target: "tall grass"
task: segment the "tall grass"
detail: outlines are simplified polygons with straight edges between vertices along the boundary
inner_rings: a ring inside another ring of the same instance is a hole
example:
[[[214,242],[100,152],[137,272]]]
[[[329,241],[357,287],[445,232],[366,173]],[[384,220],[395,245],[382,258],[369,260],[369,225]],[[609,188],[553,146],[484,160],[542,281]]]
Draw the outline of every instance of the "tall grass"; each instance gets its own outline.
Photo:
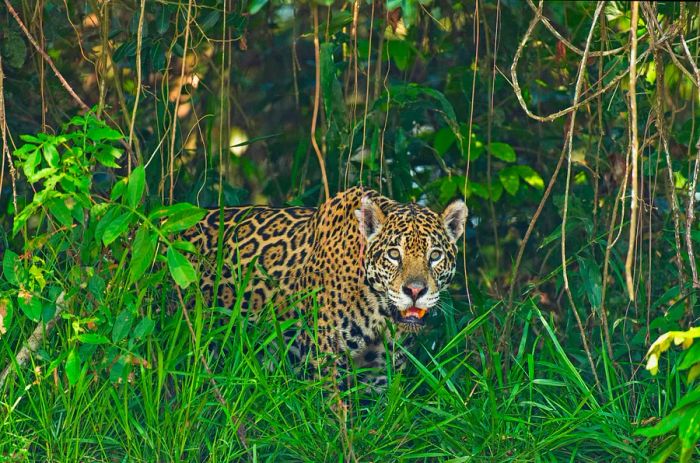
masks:
[[[597,393],[576,366],[583,358],[571,358],[562,348],[544,313],[529,299],[517,306],[525,322],[507,370],[503,372],[487,316],[499,315],[501,304],[478,307],[478,315],[447,340],[409,352],[410,368],[392,374],[392,382],[384,393],[368,392],[361,383],[340,392],[327,378],[305,379],[286,359],[278,325],[270,315],[254,325],[238,315],[227,319],[196,302],[189,312],[196,338],[192,338],[181,310],[166,310],[163,290],[148,289],[138,296],[141,313],[152,315],[157,327],[139,348],[147,362],[135,361],[126,380],[110,381],[110,369],[85,362],[76,385],[69,385],[58,365],[75,340],[69,323],[62,321],[54,335],[47,339],[30,365],[5,384],[1,394],[0,453],[6,461],[357,461],[638,461],[644,458],[646,443],[631,436],[642,408],[652,407],[650,388],[640,388],[632,401],[632,387],[616,378],[612,365],[608,370],[608,386],[604,394]],[[112,313],[119,313],[126,301],[134,300],[116,284],[107,298]],[[15,347],[3,337],[3,360],[9,359]],[[199,356],[205,356],[213,374],[207,373]],[[221,391],[226,406],[216,399],[215,386]],[[73,307],[73,313],[81,313],[81,307]]]

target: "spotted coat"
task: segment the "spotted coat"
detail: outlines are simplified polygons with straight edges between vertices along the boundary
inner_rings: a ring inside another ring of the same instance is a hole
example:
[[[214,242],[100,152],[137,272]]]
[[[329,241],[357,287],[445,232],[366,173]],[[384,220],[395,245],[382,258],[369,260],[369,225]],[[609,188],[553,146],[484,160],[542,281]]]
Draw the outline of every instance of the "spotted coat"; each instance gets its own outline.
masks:
[[[223,308],[235,305],[238,287],[247,282],[242,292],[241,311],[254,321],[268,302],[275,304],[279,319],[304,318],[308,324],[317,324],[317,337],[302,331],[296,338],[294,349],[299,356],[310,351],[337,354],[347,353],[360,366],[383,368],[385,359],[384,340],[390,323],[399,334],[419,332],[423,324],[425,314],[437,305],[440,291],[446,287],[455,272],[456,243],[464,229],[468,209],[461,200],[452,202],[441,215],[417,204],[401,204],[370,190],[354,187],[332,197],[318,208],[292,207],[277,208],[252,206],[228,207],[223,210],[223,265],[215,303]],[[201,253],[201,290],[211,300],[214,290],[221,209],[213,209],[194,227],[185,233],[185,238],[193,243]],[[312,318],[311,311],[318,306],[318,314]]]

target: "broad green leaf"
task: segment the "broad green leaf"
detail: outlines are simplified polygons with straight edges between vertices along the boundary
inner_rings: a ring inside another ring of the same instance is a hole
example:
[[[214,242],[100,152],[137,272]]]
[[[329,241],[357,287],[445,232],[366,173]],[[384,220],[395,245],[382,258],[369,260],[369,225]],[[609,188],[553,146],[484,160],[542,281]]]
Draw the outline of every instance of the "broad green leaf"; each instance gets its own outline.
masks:
[[[529,166],[525,165],[519,165],[514,168],[516,168],[521,178],[530,186],[539,190],[544,190],[544,182],[541,176],[533,169]]]
[[[402,71],[406,70],[410,64],[412,55],[412,50],[410,45],[408,42],[401,40],[391,40],[387,42],[387,50],[388,54],[394,61],[398,69]]]
[[[687,369],[691,367],[695,364],[700,362],[700,342],[694,342],[692,346],[685,352],[682,360],[678,366],[678,370],[683,370]]]
[[[105,246],[109,245],[122,235],[129,227],[133,214],[132,212],[124,212],[109,222],[105,228],[102,237],[102,241]]]
[[[173,278],[178,285],[183,288],[187,288],[190,284],[196,281],[196,273],[191,263],[172,246],[167,249],[167,257],[168,267]]]
[[[657,437],[672,431],[677,428],[683,417],[683,413],[677,410],[674,410],[654,426],[639,429],[633,434],[648,437]]]
[[[59,154],[55,145],[49,143],[45,143],[43,149],[44,157],[50,167],[54,168],[58,167],[59,162],[60,158]]]
[[[114,343],[117,343],[125,338],[129,334],[134,318],[133,314],[129,309],[125,309],[118,314],[115,320],[112,331],[112,339]]]
[[[75,348],[70,351],[67,358],[65,367],[66,371],[66,375],[68,379],[70,385],[75,385],[80,377],[81,368],[81,364],[79,356]]]
[[[109,343],[109,341],[104,335],[93,333],[84,333],[78,335],[78,340],[83,343],[96,345]]]
[[[196,251],[196,247],[192,242],[181,240],[176,240],[171,243],[171,246],[179,250],[184,251],[190,253],[195,253]]]
[[[507,167],[498,172],[498,174],[500,181],[507,193],[513,196],[517,193],[520,185],[520,177],[517,170],[512,165],[511,167]]]
[[[446,153],[455,142],[456,138],[451,128],[447,127],[444,127],[436,133],[433,143],[433,146],[437,153],[442,156]]]
[[[20,135],[20,139],[23,141],[33,144],[41,144],[42,140],[33,135],[27,134],[22,134],[24,135]]]
[[[134,330],[134,337],[141,339],[143,339],[149,335],[153,332],[156,323],[147,316],[141,320],[136,326]]]
[[[491,154],[495,157],[506,162],[516,162],[516,154],[512,146],[506,143],[494,142],[488,145],[488,149]]]
[[[57,219],[60,224],[66,227],[71,227],[73,223],[73,218],[71,212],[66,205],[64,197],[58,197],[51,200],[48,204],[50,213]]]
[[[177,232],[185,230],[191,227],[200,221],[206,213],[206,211],[188,203],[180,203],[177,208],[170,206],[173,212],[167,215],[167,217],[161,227],[161,232],[166,233]]]
[[[27,178],[30,179],[35,175],[35,171],[41,161],[41,154],[37,148],[36,150],[30,152],[27,158],[24,162],[23,167],[23,171]]]
[[[143,166],[137,166],[132,172],[128,179],[127,192],[126,197],[127,203],[131,208],[136,208],[140,202],[145,188],[145,170]]]
[[[114,201],[118,200],[124,193],[126,189],[128,178],[124,178],[115,183],[110,194],[110,200]]]
[[[268,2],[268,0],[252,0],[249,5],[248,10],[248,11],[250,15],[254,15],[262,9]]]
[[[16,270],[17,266],[20,265],[19,257],[16,253],[9,249],[6,249],[3,257],[2,264],[3,276],[6,281],[12,285],[16,286],[18,284],[18,280]]]
[[[135,236],[129,271],[129,279],[132,284],[139,280],[152,263],[155,257],[156,250],[157,236],[144,227],[138,230]]]
[[[115,160],[120,158],[122,154],[120,150],[114,147],[106,145],[102,145],[95,153],[95,158],[103,165],[107,167],[118,168],[120,167]]]
[[[40,298],[35,295],[26,293],[18,296],[18,304],[23,313],[32,321],[37,322],[41,319],[42,309],[42,304]]]
[[[114,129],[107,127],[93,127],[88,129],[86,136],[90,139],[94,141],[109,141],[120,140],[124,137],[120,132]]]

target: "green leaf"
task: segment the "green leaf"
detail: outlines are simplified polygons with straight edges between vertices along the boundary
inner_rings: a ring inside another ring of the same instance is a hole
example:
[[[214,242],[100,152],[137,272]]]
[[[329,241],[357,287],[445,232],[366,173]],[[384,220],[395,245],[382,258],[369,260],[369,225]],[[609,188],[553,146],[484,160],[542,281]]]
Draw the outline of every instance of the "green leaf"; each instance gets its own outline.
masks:
[[[149,335],[153,332],[156,323],[147,316],[141,320],[137,325],[134,330],[134,337],[141,339],[143,339]]]
[[[24,162],[23,167],[23,171],[29,180],[34,176],[36,168],[37,168],[41,161],[41,154],[38,149],[33,150],[35,151],[30,152],[27,158]]]
[[[80,359],[78,354],[75,348],[70,351],[67,357],[65,369],[66,369],[66,374],[70,385],[75,385],[80,377],[81,367]]]
[[[122,235],[129,227],[133,214],[132,212],[124,212],[109,222],[105,227],[102,237],[102,241],[105,246],[109,245]]]
[[[114,161],[121,157],[122,153],[120,150],[114,147],[106,145],[101,145],[99,149],[95,153],[95,158],[103,165],[107,167],[117,168],[121,167]]]
[[[187,288],[192,283],[196,281],[196,273],[191,263],[172,246],[167,249],[167,257],[168,267],[175,282],[182,288]]]
[[[516,194],[519,188],[520,182],[520,178],[517,169],[513,167],[507,167],[498,172],[498,175],[502,185],[506,192],[512,196]]]
[[[184,251],[190,253],[194,253],[197,251],[196,247],[192,242],[188,241],[180,240],[176,240],[171,243],[171,246],[179,250]]]
[[[407,42],[402,40],[389,40],[387,43],[387,55],[393,59],[398,69],[404,72],[409,66],[411,61],[412,53],[411,45]]]
[[[152,263],[155,257],[156,250],[157,236],[151,233],[145,227],[138,230],[135,236],[129,271],[129,279],[132,284],[139,280]]]
[[[93,333],[85,333],[78,335],[78,340],[83,343],[87,344],[96,345],[109,343],[109,341],[104,335]]]
[[[495,142],[488,145],[488,150],[493,156],[506,162],[516,162],[516,154],[512,146],[506,143]]]
[[[124,193],[126,189],[128,178],[124,178],[115,183],[110,194],[110,200],[114,201],[118,200]]]
[[[248,11],[250,15],[254,15],[262,9],[268,2],[268,0],[252,0],[249,5],[248,10]]]
[[[161,227],[161,232],[166,233],[177,232],[185,230],[191,227],[200,221],[206,213],[205,210],[188,203],[179,203],[179,204],[171,206],[166,214],[167,217]]]
[[[123,139],[123,135],[118,131],[114,129],[107,127],[92,127],[86,132],[86,136],[90,139],[97,142],[102,141],[112,141],[119,140]]]
[[[137,166],[132,172],[128,179],[127,192],[126,197],[127,203],[131,208],[136,208],[140,202],[144,192],[145,186],[145,170],[143,166]]]
[[[527,184],[536,189],[540,190],[544,190],[544,182],[541,176],[533,169],[529,166],[525,165],[519,165],[514,168],[516,168],[520,176]]]
[[[685,352],[682,360],[678,366],[678,370],[684,370],[689,368],[700,361],[700,342],[694,342],[692,346]]]
[[[28,294],[26,297],[22,295],[18,296],[18,304],[23,313],[32,321],[37,322],[41,319],[42,309],[42,304],[40,298],[32,294]]]
[[[587,297],[593,309],[600,309],[602,302],[602,277],[597,263],[591,258],[579,256],[577,260],[579,264],[580,270],[579,274]]]
[[[43,148],[44,157],[50,167],[54,168],[58,167],[59,162],[60,158],[59,154],[55,145],[48,143],[46,143]]]
[[[125,338],[129,334],[134,318],[133,314],[129,309],[125,309],[118,314],[115,320],[112,331],[112,339],[114,343],[117,343]]]
[[[437,153],[442,157],[452,146],[456,140],[454,133],[450,127],[444,127],[436,133],[433,143],[433,146]]]
[[[6,249],[3,256],[2,265],[3,275],[5,280],[12,285],[15,286],[18,284],[18,280],[16,270],[17,266],[20,264],[18,255],[10,249]]]
[[[642,428],[638,430],[633,434],[648,437],[657,437],[670,432],[677,428],[683,417],[683,414],[676,410],[674,410],[653,427]]]
[[[73,223],[73,218],[71,212],[66,205],[64,197],[57,197],[48,202],[48,204],[50,213],[57,219],[60,224],[66,227],[71,227]]]

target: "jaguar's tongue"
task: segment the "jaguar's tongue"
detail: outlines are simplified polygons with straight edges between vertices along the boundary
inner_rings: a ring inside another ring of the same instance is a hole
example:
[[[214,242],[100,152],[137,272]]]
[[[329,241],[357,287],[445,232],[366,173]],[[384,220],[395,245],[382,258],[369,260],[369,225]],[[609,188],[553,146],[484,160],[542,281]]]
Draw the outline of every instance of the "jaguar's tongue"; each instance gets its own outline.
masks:
[[[416,317],[414,318],[422,319],[428,310],[420,308],[415,307],[411,307],[401,312],[403,318]]]

